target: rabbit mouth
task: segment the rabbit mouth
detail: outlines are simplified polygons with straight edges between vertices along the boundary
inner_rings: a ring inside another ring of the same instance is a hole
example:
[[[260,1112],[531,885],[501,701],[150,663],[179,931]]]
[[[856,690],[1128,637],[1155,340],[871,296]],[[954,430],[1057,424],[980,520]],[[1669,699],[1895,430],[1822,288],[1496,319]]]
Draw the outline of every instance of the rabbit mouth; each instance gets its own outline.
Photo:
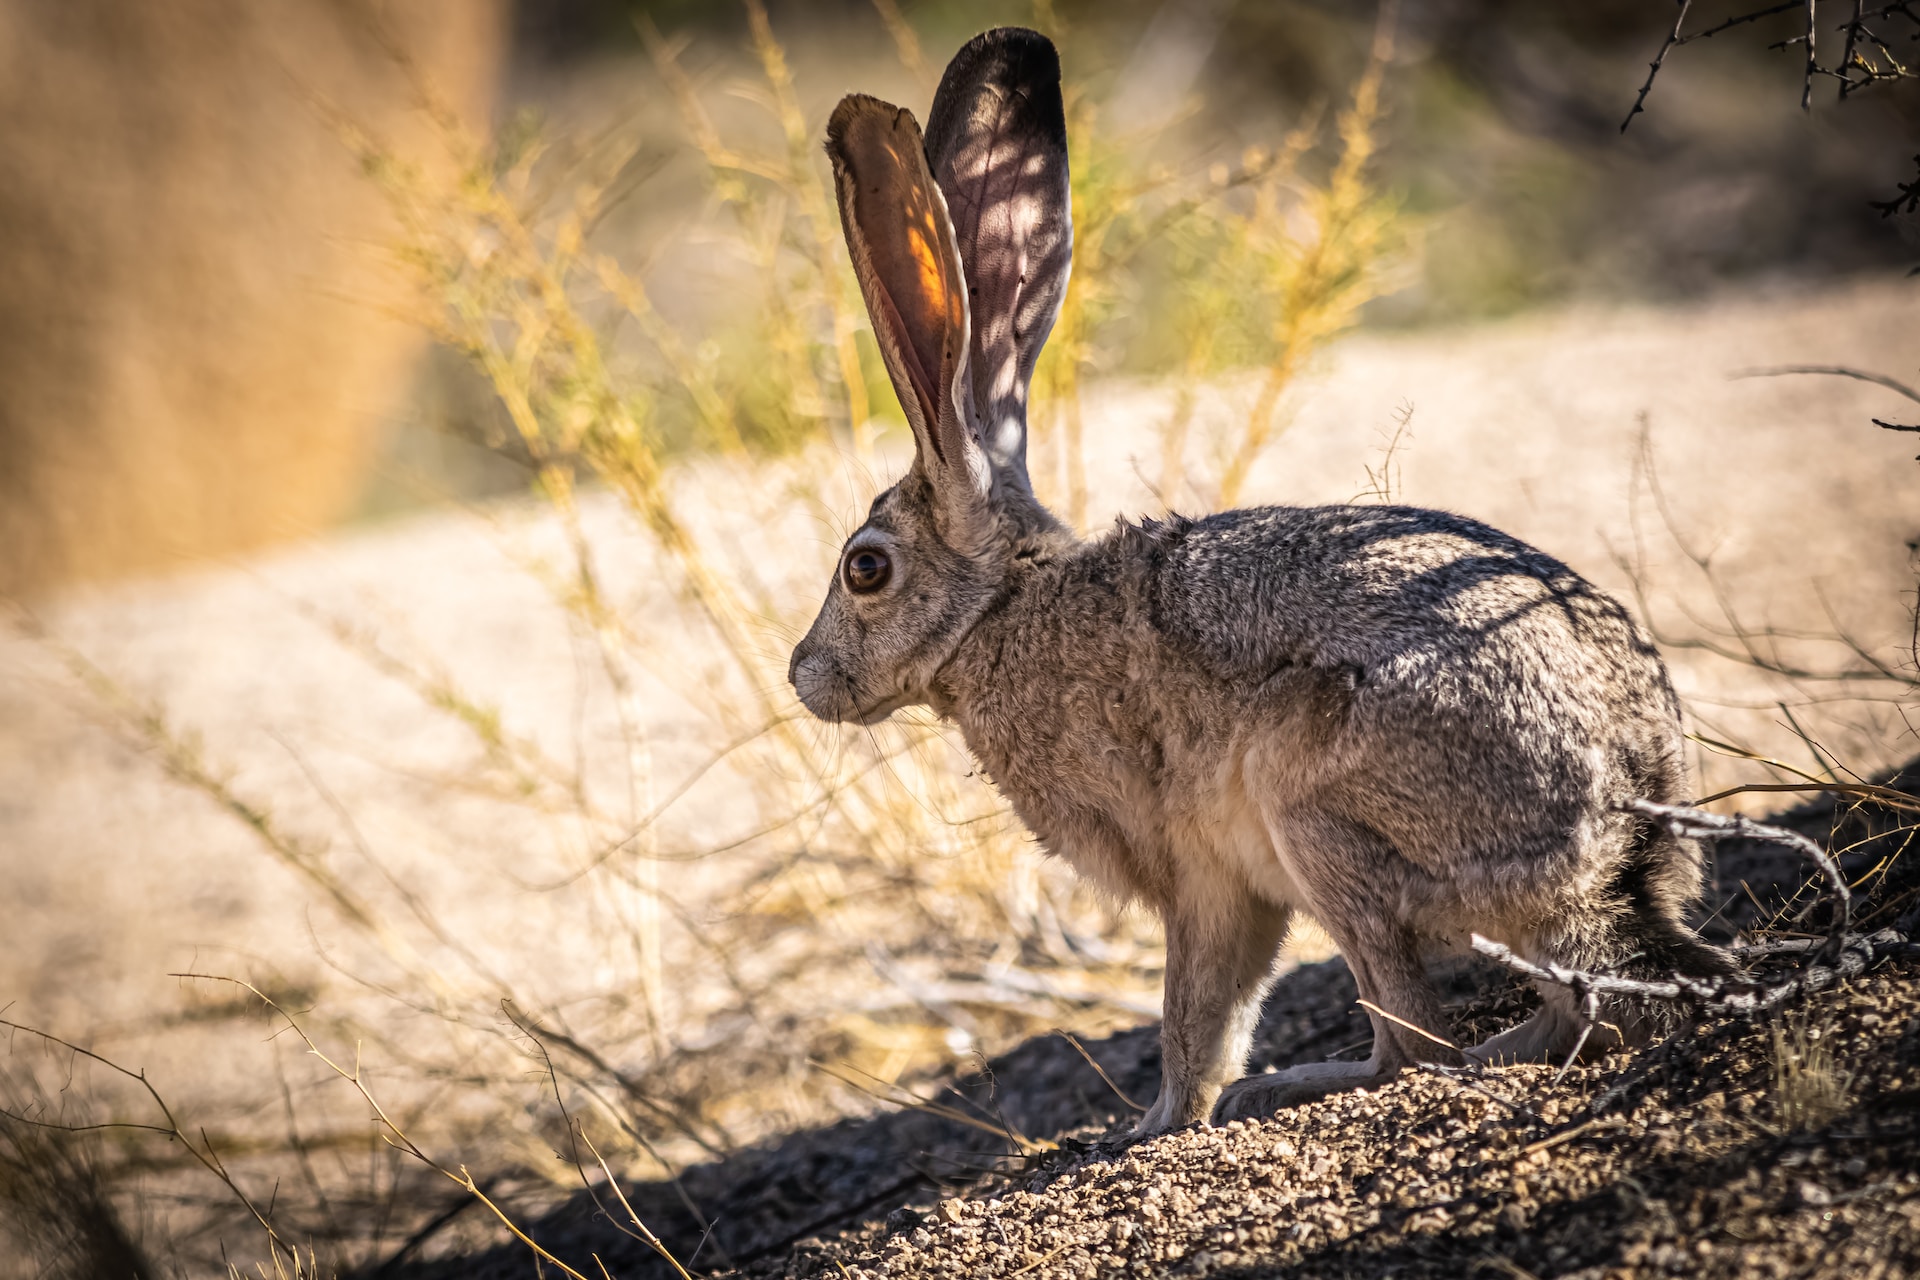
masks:
[[[895,691],[872,703],[863,706],[853,680],[836,667],[829,668],[797,658],[790,674],[791,683],[802,704],[818,719],[831,723],[856,723],[867,726],[882,722],[895,711],[914,702],[914,697],[903,691]]]
[[[857,710],[855,718],[862,726],[872,726],[885,720],[898,710],[912,704],[915,700],[910,694],[897,693],[867,708]]]

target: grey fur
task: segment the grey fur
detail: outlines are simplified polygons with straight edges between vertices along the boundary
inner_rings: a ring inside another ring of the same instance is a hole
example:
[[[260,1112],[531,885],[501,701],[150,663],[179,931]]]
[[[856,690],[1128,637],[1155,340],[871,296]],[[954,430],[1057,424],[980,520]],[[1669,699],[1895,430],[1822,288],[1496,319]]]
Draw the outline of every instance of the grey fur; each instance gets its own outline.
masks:
[[[956,723],[979,763],[1042,843],[1118,899],[1143,901],[1162,917],[1168,942],[1161,1092],[1140,1131],[1261,1113],[1335,1089],[1385,1080],[1416,1061],[1458,1062],[1460,1054],[1402,1024],[1445,1038],[1446,1022],[1421,960],[1434,947],[1459,951],[1479,931],[1540,962],[1719,972],[1729,963],[1680,921],[1701,880],[1699,849],[1620,809],[1634,796],[1672,803],[1686,795],[1679,709],[1659,656],[1622,608],[1555,559],[1469,518],[1403,507],[1269,508],[1129,524],[1082,542],[1039,506],[1024,482],[980,487],[930,460],[924,439],[912,470],[877,501],[845,551],[881,550],[893,565],[883,589],[856,595],[839,572],[789,671],[800,700],[821,719],[870,721],[919,703]],[[1316,918],[1339,944],[1364,998],[1381,1007],[1368,1062],[1321,1064],[1238,1081],[1277,951],[1296,909]],[[1486,1061],[1538,1060],[1570,1050],[1581,1022],[1557,987],[1530,1021],[1469,1052]],[[1630,1040],[1648,1029],[1638,1011],[1618,1007],[1601,1015]]]

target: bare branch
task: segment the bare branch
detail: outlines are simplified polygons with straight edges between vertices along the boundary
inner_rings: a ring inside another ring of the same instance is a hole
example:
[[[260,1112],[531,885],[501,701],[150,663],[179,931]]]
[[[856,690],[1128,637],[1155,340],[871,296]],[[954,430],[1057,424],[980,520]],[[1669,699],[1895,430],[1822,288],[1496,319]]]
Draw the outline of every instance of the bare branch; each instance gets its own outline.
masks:
[[[1784,2],[1727,19],[1714,26],[1677,39],[1676,44],[1686,44],[1695,40],[1709,38],[1731,28],[1753,22],[1800,7],[1804,0],[1784,0]]]
[[[1842,936],[1851,922],[1851,892],[1838,863],[1823,849],[1811,839],[1785,828],[1756,822],[1741,816],[1723,816],[1695,808],[1664,805],[1637,798],[1627,806],[1631,811],[1652,818],[1678,837],[1716,841],[1728,839],[1745,839],[1781,844],[1800,852],[1815,864],[1827,881],[1836,906],[1836,920],[1832,933],[1833,939]]]
[[[1814,841],[1787,829],[1696,809],[1637,800],[1625,807],[1657,821],[1678,836],[1716,841],[1730,838],[1757,839],[1786,845],[1807,856],[1818,868],[1827,885],[1820,898],[1834,903],[1834,923],[1826,938],[1807,945],[1813,956],[1807,964],[1779,979],[1767,980],[1741,975],[1701,977],[1675,972],[1665,979],[1643,980],[1581,970],[1553,963],[1543,965],[1524,959],[1507,946],[1475,933],[1472,939],[1473,950],[1526,977],[1567,987],[1579,995],[1590,1027],[1600,997],[1687,1005],[1707,1016],[1751,1017],[1863,973],[1885,957],[1914,955],[1920,949],[1894,928],[1867,935],[1851,934],[1851,892],[1838,862]],[[1767,954],[1789,950],[1776,947]]]
[[[1893,789],[1864,783],[1842,783],[1811,782],[1805,783],[1742,784],[1701,798],[1694,803],[1701,805],[1740,794],[1761,793],[1802,793],[1813,792],[1855,796],[1875,800],[1897,810],[1920,813],[1920,801],[1911,796]]]
[[[1815,75],[1821,70],[1818,62],[1816,44],[1816,10],[1817,0],[1805,0],[1805,30],[1804,34],[1805,50],[1804,79],[1801,107],[1804,112],[1810,112],[1812,87]]]
[[[1845,935],[1837,955],[1829,962],[1816,961],[1775,983],[1758,983],[1743,977],[1704,979],[1678,975],[1664,981],[1644,981],[1578,970],[1555,964],[1539,966],[1515,954],[1505,945],[1475,934],[1471,942],[1475,951],[1526,977],[1567,987],[1578,994],[1688,1004],[1707,1016],[1750,1017],[1778,1008],[1800,997],[1813,994],[1864,973],[1883,958],[1913,955],[1917,948],[1894,929],[1885,929],[1870,935]]]
[[[1846,366],[1820,365],[1788,365],[1744,369],[1733,372],[1728,378],[1736,380],[1749,378],[1794,375],[1823,375],[1844,377],[1879,385],[1920,404],[1920,391],[1887,376]]]
[[[1624,133],[1636,115],[1643,112],[1646,99],[1669,51],[1681,41],[1680,32],[1691,5],[1691,0],[1678,0],[1678,12],[1672,29],[1667,36],[1654,60],[1649,65],[1649,75],[1641,87],[1633,105],[1620,127],[1620,131]]]

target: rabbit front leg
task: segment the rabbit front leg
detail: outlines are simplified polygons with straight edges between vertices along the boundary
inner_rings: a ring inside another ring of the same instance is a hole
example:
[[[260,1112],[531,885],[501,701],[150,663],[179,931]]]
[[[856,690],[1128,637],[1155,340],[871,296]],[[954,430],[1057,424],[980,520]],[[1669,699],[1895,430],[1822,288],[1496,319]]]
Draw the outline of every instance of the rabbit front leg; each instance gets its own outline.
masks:
[[[1207,1120],[1222,1087],[1242,1074],[1265,994],[1271,986],[1274,961],[1286,931],[1291,910],[1259,899],[1242,887],[1210,884],[1184,895],[1161,911],[1168,944],[1162,1031],[1162,1083],[1158,1098],[1136,1127],[1135,1135],[1143,1137]]]

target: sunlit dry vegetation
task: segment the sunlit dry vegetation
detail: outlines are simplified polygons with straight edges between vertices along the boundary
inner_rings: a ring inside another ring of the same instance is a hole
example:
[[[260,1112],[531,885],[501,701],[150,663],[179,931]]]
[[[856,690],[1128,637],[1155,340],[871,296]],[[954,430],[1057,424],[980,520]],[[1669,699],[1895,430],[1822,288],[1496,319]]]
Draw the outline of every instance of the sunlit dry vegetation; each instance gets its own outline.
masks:
[[[563,759],[504,723],[485,689],[460,688],[429,655],[404,656],[356,620],[315,613],[315,621],[468,738],[476,767],[452,786],[521,815],[507,827],[550,850],[498,894],[565,894],[580,905],[570,946],[615,958],[588,989],[556,989],[539,974],[502,973],[358,837],[352,812],[330,801],[358,856],[351,865],[283,827],[276,795],[247,793],[168,716],[73,651],[65,659],[109,714],[179,782],[213,799],[314,890],[351,943],[340,960],[439,1028],[364,1040],[359,1054],[458,1080],[464,1099],[424,1124],[531,1113],[492,1141],[491,1159],[552,1172],[553,1104],[571,1109],[625,1174],[662,1173],[781,1127],[892,1096],[897,1084],[1053,1027],[1097,1032],[1156,1011],[1161,944],[1145,918],[1116,913],[1037,851],[949,734],[925,716],[846,733],[806,723],[785,682],[785,657],[836,551],[830,536],[743,545],[710,507],[716,494],[834,524],[850,460],[868,478],[894,465],[904,433],[845,256],[817,136],[768,13],[748,0],[751,79],[703,85],[682,66],[685,42],[640,19],[649,61],[705,179],[697,232],[612,253],[594,233],[618,201],[636,199],[651,137],[632,124],[589,138],[555,137],[529,116],[483,142],[416,84],[443,151],[426,157],[393,150],[341,105],[320,104],[396,215],[390,261],[418,299],[413,318],[485,377],[506,429],[490,444],[523,464],[565,536],[558,555],[528,564],[594,657],[618,732]],[[1393,36],[1388,19],[1348,99],[1226,165],[1150,161],[1152,137],[1108,135],[1093,93],[1071,83],[1077,267],[1040,384],[1038,484],[1079,525],[1088,522],[1082,387],[1128,346],[1154,348],[1190,387],[1229,368],[1257,369],[1259,387],[1237,422],[1194,439],[1190,397],[1165,424],[1160,490],[1183,511],[1238,500],[1249,465],[1285,426],[1288,390],[1405,258],[1409,229],[1370,175]],[[650,298],[645,263],[692,249],[735,261],[745,292],[708,326],[672,318]],[[605,522],[582,514],[598,493],[615,498],[678,607],[672,619],[637,616],[608,585]],[[698,725],[663,749],[649,698],[669,669]],[[716,89],[750,101],[767,127],[729,136],[709,108]],[[878,8],[906,67],[924,76],[925,58],[897,11]],[[551,1055],[551,1090],[527,1081],[530,1044]]]
[[[497,847],[390,856],[291,741],[300,792],[264,790],[213,756],[163,702],[53,635],[41,635],[103,716],[183,788],[213,802],[311,893],[323,962],[358,986],[351,1009],[268,973],[181,976],[191,998],[320,1054],[333,1103],[285,1090],[284,1141],[208,1133],[114,1063],[35,1039],[36,1068],[1,1075],[0,1196],[12,1197],[22,1163],[58,1168],[95,1234],[35,1241],[50,1253],[113,1255],[131,1187],[225,1184],[180,1193],[171,1228],[230,1191],[260,1227],[258,1274],[306,1274],[382,1256],[441,1208],[448,1182],[517,1232],[502,1186],[534,1205],[548,1192],[664,1176],[782,1130],[882,1104],[917,1104],[916,1084],[1051,1029],[1094,1034],[1155,1016],[1163,957],[1156,926],[1101,899],[1039,853],[949,731],[921,711],[866,730],[815,725],[791,697],[785,665],[858,508],[905,458],[906,431],[858,299],[819,146],[826,98],[803,85],[761,0],[746,0],[747,40],[724,80],[691,70],[688,39],[639,19],[656,113],[574,135],[523,113],[488,139],[469,134],[396,44],[438,145],[430,155],[399,148],[341,103],[315,102],[394,215],[384,259],[412,302],[407,316],[472,369],[494,409],[488,447],[524,469],[541,513],[476,507],[565,622],[591,671],[570,743],[527,732],[501,711],[502,691],[462,684],[446,655],[310,601],[288,603],[442,725],[469,767],[408,778],[421,829],[446,809],[480,814]],[[1299,384],[1367,305],[1407,280],[1424,228],[1378,177],[1396,37],[1390,5],[1344,92],[1227,159],[1179,160],[1105,111],[1112,69],[1067,59],[1076,255],[1070,291],[1035,383],[1033,470],[1040,496],[1084,532],[1112,517],[1089,492],[1090,386],[1121,369],[1151,372],[1173,388],[1138,476],[1164,509],[1190,514],[1260,500],[1249,477],[1289,425]],[[1687,552],[1719,614],[1681,616],[1671,639],[1759,668],[1813,700],[1856,684],[1882,732],[1913,702],[1912,658],[1834,635],[1775,634],[1747,624],[1704,553]],[[1800,1128],[1844,1101],[1844,1080],[1803,1025],[1776,1037],[1780,1124]],[[698,213],[654,222],[647,242],[610,244],[608,230],[669,164],[698,174]],[[493,869],[481,915],[498,937],[473,931],[404,868],[425,855]],[[691,256],[719,261],[729,300],[702,311],[656,295],[655,267]],[[931,89],[930,60],[892,0],[874,1],[905,78]],[[1783,786],[1859,783],[1824,757],[1816,773],[1713,738]],[[1406,406],[1366,497],[1396,497],[1392,451],[1410,427]],[[1623,555],[1649,612],[1672,621],[1637,549]],[[80,1116],[57,1068],[89,1060],[76,1078],[104,1099]],[[508,969],[539,931],[549,970]],[[315,808],[330,839],[285,816]]]

